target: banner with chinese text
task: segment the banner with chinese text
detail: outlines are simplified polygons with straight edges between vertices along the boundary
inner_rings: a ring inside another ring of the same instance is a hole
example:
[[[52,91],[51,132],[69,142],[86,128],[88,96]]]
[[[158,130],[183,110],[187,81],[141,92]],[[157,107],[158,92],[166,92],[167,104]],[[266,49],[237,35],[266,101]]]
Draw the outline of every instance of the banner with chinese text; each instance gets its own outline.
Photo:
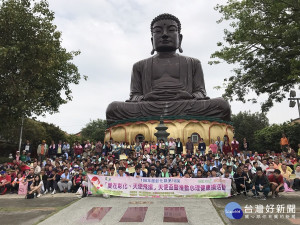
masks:
[[[164,198],[173,197],[185,197],[218,198],[229,197],[231,189],[231,180],[224,178],[177,178],[173,177],[167,178],[153,178],[144,177],[139,178],[129,177],[100,176],[96,175],[88,175],[89,190],[95,195],[108,194],[113,196],[132,197],[160,197]]]

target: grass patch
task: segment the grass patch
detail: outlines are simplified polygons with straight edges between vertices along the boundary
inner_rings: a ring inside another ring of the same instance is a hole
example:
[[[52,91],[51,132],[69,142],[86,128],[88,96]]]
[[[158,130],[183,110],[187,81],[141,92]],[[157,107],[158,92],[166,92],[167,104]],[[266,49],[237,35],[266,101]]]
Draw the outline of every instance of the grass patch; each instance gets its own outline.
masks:
[[[54,207],[27,207],[23,208],[25,207],[20,208],[18,207],[8,207],[4,208],[0,207],[0,212],[12,212],[25,211],[38,210],[43,211],[56,210],[56,208]]]
[[[213,206],[216,210],[219,216],[225,225],[228,223],[224,220],[224,219],[222,215],[221,211],[224,211],[224,208],[220,207],[216,207],[218,206],[214,203],[213,199],[210,199],[211,202]]]

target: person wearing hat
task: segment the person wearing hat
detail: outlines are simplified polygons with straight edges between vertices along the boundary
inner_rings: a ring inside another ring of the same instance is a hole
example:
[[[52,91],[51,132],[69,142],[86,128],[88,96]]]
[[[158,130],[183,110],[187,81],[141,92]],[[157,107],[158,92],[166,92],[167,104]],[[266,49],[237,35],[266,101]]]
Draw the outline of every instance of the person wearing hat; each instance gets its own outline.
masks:
[[[78,166],[77,164],[72,167],[75,168],[71,171],[71,175],[74,176],[78,175],[79,173],[79,169],[80,171],[79,164]]]
[[[219,156],[217,156],[215,157],[214,166],[217,167],[219,169],[223,168],[222,167],[222,164],[219,160]]]
[[[20,159],[20,151],[16,151],[16,155],[15,158],[18,163],[19,163]]]
[[[47,145],[45,140],[43,140],[41,144],[39,144],[37,149],[38,161],[42,162],[43,160],[44,162],[45,157],[48,153],[48,145]]]
[[[83,191],[83,197],[87,196],[86,195],[87,184],[87,177],[83,175],[83,170],[81,169],[79,169],[79,174],[76,175],[73,180],[73,190],[75,194],[81,186],[82,189]]]

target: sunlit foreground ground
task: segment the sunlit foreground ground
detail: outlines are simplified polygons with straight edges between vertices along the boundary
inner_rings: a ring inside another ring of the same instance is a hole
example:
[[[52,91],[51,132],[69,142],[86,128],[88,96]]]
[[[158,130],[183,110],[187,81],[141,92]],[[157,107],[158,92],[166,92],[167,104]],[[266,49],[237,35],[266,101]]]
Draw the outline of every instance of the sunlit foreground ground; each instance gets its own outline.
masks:
[[[21,196],[8,194],[0,197],[0,210],[1,224],[20,224],[24,225],[31,224],[53,224],[57,225],[72,224],[121,224],[125,225],[134,224],[149,224],[153,225],[166,224],[203,224],[207,225],[214,224],[242,224],[244,225],[262,222],[267,225],[286,224],[300,224],[300,192],[284,193],[280,198],[263,200],[246,197],[242,195],[233,198],[221,199],[176,199],[142,198],[125,198],[113,197],[106,199],[99,197],[90,197],[79,199],[73,194],[65,194],[47,195],[37,199],[25,199]],[[239,203],[244,213],[243,219],[235,220],[229,219],[225,216],[224,209],[227,204],[232,201]],[[256,213],[254,208],[258,205],[263,205],[264,209],[270,204],[274,204],[275,212],[277,205],[285,206],[285,212],[280,214],[285,218],[280,218],[279,213],[273,212],[273,218],[268,218],[270,213]],[[295,219],[286,217],[291,214],[287,214],[287,204],[296,204]],[[254,213],[250,214],[245,213],[245,208],[251,205]],[[274,218],[274,214],[278,214],[278,218]],[[260,214],[260,219],[256,218]],[[250,217],[245,218],[246,214]]]

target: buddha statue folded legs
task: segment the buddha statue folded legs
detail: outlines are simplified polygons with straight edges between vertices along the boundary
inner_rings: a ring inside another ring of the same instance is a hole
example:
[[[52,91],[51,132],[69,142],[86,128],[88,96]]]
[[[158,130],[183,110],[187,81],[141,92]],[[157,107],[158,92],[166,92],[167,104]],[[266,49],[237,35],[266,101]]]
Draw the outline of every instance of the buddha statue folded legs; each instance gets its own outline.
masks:
[[[190,100],[164,101],[152,101],[130,102],[113,102],[107,107],[106,115],[108,123],[112,123],[118,121],[126,119],[132,119],[159,116],[163,115],[166,116],[198,116],[211,117],[221,119],[226,121],[230,120],[231,111],[230,106],[224,99],[220,98],[213,98],[215,99],[201,100],[192,99]]]

